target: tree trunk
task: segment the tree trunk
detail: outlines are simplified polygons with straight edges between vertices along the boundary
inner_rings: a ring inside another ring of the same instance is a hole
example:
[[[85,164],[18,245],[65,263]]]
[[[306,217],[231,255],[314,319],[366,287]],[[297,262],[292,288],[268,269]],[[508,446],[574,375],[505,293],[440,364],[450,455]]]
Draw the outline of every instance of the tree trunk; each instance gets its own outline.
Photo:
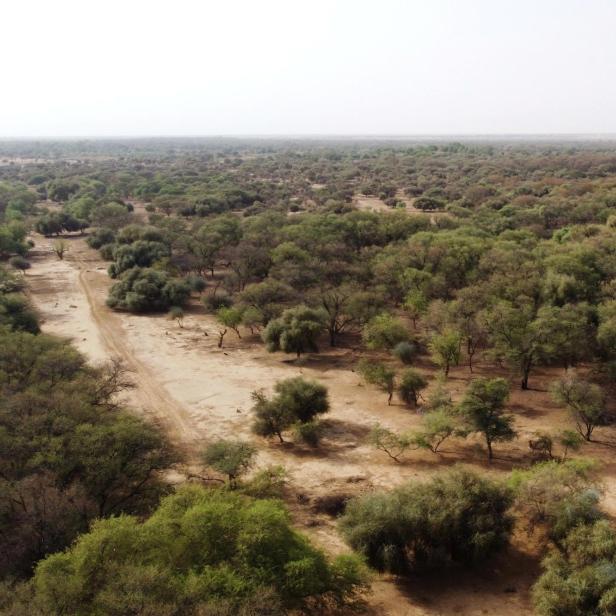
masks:
[[[492,444],[490,439],[486,437],[486,441],[488,453],[488,460],[491,461],[493,457]]]

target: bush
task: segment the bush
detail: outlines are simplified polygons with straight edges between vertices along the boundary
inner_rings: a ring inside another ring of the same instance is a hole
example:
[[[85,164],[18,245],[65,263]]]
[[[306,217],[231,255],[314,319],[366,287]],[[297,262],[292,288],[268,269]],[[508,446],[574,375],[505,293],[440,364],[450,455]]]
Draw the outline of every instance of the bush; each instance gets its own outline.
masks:
[[[100,249],[103,245],[108,244],[114,243],[115,239],[115,235],[112,229],[104,228],[98,228],[93,231],[86,240],[88,245],[92,248],[96,249]]]
[[[507,513],[511,503],[510,491],[499,483],[462,469],[455,469],[426,482],[412,482],[388,493],[384,492],[360,497],[349,502],[339,527],[346,541],[378,570],[396,573],[407,573],[437,568],[457,563],[479,563],[506,545],[512,530],[512,519]]]
[[[362,337],[367,348],[376,350],[391,349],[401,342],[408,342],[409,336],[404,323],[388,314],[384,313],[371,319],[362,332]]]
[[[538,616],[570,615],[587,615],[608,616],[616,613],[616,579],[614,575],[616,568],[616,533],[608,521],[602,520],[590,525],[584,524],[575,528],[567,537],[562,550],[555,550],[543,561],[544,572],[533,588],[533,602]]]
[[[108,270],[110,277],[115,278],[125,271],[135,267],[150,267],[156,262],[170,255],[170,251],[166,245],[160,242],[138,240],[130,244],[117,246],[113,254],[114,262],[110,265]]]
[[[411,364],[416,355],[417,351],[415,345],[406,341],[398,343],[393,349],[392,354],[404,364]]]
[[[317,447],[320,441],[322,432],[322,425],[317,421],[308,421],[310,422],[296,424],[294,431],[295,439],[312,447]]]
[[[207,295],[202,298],[202,302],[207,312],[213,313],[217,311],[222,308],[229,308],[233,305],[233,301],[231,297],[225,294],[210,294],[212,295]]]
[[[97,521],[67,552],[50,556],[39,564],[34,578],[35,600],[49,614],[171,614],[180,612],[185,615],[212,614],[287,613],[308,604],[319,612],[354,601],[364,585],[364,572],[358,560],[347,556],[330,561],[304,537],[291,528],[288,515],[281,503],[270,500],[253,500],[240,494],[187,486],[163,500],[157,511],[143,523],[129,516]]]
[[[407,404],[416,407],[421,390],[427,386],[427,381],[420,373],[413,369],[409,368],[402,373],[398,387],[398,394],[401,400]]]
[[[316,341],[318,334],[324,330],[325,317],[322,311],[317,310],[304,306],[297,307],[285,310],[280,317],[269,322],[262,335],[268,351],[282,351],[286,353],[295,353],[297,357],[306,352],[318,352],[318,347]]]
[[[278,382],[275,387],[276,395],[270,400],[261,392],[253,392],[255,419],[253,425],[253,431],[260,436],[278,436],[280,442],[284,442],[281,434],[295,424],[309,424],[319,415],[328,412],[329,404],[327,388],[314,381],[308,381],[299,376]],[[300,430],[300,437],[315,438],[315,427],[308,427],[303,434]]]
[[[166,311],[172,306],[183,306],[190,297],[190,287],[185,281],[171,278],[166,273],[146,268],[135,267],[122,274],[120,281],[115,283],[111,288],[107,302],[110,307],[121,310],[126,310],[132,312],[153,312]]]
[[[227,475],[229,482],[233,483],[239,477],[248,472],[254,463],[257,451],[252,444],[240,441],[220,440],[209,444],[204,451],[202,457],[205,464],[222,474]]]

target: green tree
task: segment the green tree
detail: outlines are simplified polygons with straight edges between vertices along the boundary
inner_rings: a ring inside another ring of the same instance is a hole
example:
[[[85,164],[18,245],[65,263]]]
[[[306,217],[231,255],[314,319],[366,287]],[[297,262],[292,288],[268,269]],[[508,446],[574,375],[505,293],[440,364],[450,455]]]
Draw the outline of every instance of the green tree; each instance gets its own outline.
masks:
[[[261,392],[253,392],[253,399],[255,403],[253,407],[254,416],[253,431],[260,436],[278,436],[280,443],[284,442],[282,433],[295,424],[307,424],[313,422],[317,416],[329,412],[329,402],[327,388],[314,381],[307,380],[300,377],[296,377],[279,381],[275,386],[275,395],[269,399]]]
[[[442,567],[458,563],[475,563],[480,562],[506,545],[512,529],[512,519],[507,513],[511,503],[510,493],[503,485],[465,470],[456,469],[439,475],[427,482],[411,482],[390,492],[373,493],[351,500],[340,522],[340,528],[345,540],[377,569],[403,574]]]
[[[449,375],[450,366],[459,364],[462,339],[461,334],[456,331],[449,330],[442,333],[434,333],[430,340],[429,347],[433,361],[444,371],[445,376]]]
[[[511,441],[516,435],[512,426],[514,420],[512,416],[504,413],[504,406],[509,394],[509,386],[506,380],[501,378],[490,379],[484,378],[479,378],[471,381],[459,406],[459,411],[466,421],[469,432],[478,432],[482,434],[486,443],[489,461],[493,458],[492,446],[494,442]]]
[[[34,579],[35,605],[42,606],[49,615],[127,614],[132,613],[171,614],[179,610],[188,616],[206,613],[225,613],[248,614],[249,609],[277,614],[311,605],[326,609],[336,606],[341,607],[357,598],[364,585],[362,568],[357,559],[345,555],[331,562],[304,537],[291,528],[288,515],[280,502],[271,500],[253,500],[233,492],[207,490],[197,486],[187,486],[163,501],[155,513],[143,523],[129,516],[100,520],[66,552],[50,556],[38,565]]]
[[[229,440],[219,440],[209,444],[203,451],[202,458],[205,464],[218,472],[227,476],[230,484],[234,486],[238,478],[245,474],[250,470],[254,463],[257,452],[256,447],[249,443],[241,441]]]
[[[386,313],[383,313],[374,317],[364,328],[362,332],[362,337],[367,347],[374,350],[385,349],[391,349],[401,342],[409,341],[409,336],[405,326],[400,320]]]
[[[395,391],[395,371],[382,363],[364,359],[359,362],[357,367],[358,371],[367,383],[372,384],[377,386],[388,394],[388,405],[390,405]]]
[[[593,432],[596,427],[603,424],[607,421],[607,412],[605,404],[605,396],[600,386],[581,379],[573,373],[555,382],[551,388],[552,396],[556,402],[565,406],[574,420],[579,434],[587,441],[591,441]]]
[[[420,391],[427,386],[427,381],[421,374],[412,368],[404,370],[399,380],[398,389],[398,394],[401,400],[407,404],[417,408]]]
[[[269,322],[261,335],[269,352],[280,351],[287,353],[295,353],[299,359],[302,353],[311,352],[318,352],[317,337],[324,328],[324,317],[322,312],[305,306],[297,306],[297,307],[285,310],[280,317]]]

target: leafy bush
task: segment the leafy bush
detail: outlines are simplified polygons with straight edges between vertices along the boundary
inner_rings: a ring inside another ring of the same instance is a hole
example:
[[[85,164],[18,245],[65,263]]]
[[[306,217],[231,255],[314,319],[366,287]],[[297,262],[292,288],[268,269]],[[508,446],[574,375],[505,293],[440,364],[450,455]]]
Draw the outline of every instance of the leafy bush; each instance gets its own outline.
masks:
[[[455,563],[479,563],[506,545],[512,530],[512,519],[507,513],[512,501],[509,490],[499,483],[462,469],[455,469],[437,476],[427,483],[413,482],[392,491],[366,495],[350,501],[340,524],[341,531],[347,542],[360,553],[377,569],[397,573],[407,573],[442,567]]]
[[[135,267],[149,267],[158,261],[170,255],[170,250],[166,245],[160,242],[138,240],[130,244],[117,246],[113,254],[114,262],[110,265],[108,270],[110,277],[115,278],[125,271]]]
[[[314,381],[308,381],[299,376],[278,382],[275,387],[276,395],[269,400],[262,392],[253,392],[255,419],[253,425],[253,431],[260,436],[278,436],[280,441],[283,442],[282,433],[296,423],[305,424],[312,422],[316,416],[328,412],[329,404],[327,388]],[[309,427],[304,434],[308,435],[311,430],[314,434],[314,429]]]
[[[309,606],[318,611],[352,602],[363,589],[364,575],[360,561],[350,556],[342,556],[331,562],[304,537],[291,528],[288,515],[281,503],[269,500],[253,500],[239,494],[187,486],[163,500],[157,511],[143,523],[129,516],[97,521],[68,551],[50,556],[38,565],[34,579],[35,603],[45,607],[47,614],[72,614],[79,616],[94,614],[175,614],[181,605],[181,613],[188,616],[209,613],[223,614],[258,613],[283,614],[294,608]]]
[[[318,352],[318,347],[316,341],[318,334],[324,330],[325,315],[320,311],[304,306],[297,307],[285,310],[280,318],[270,321],[261,335],[269,352],[282,351],[286,353],[295,353],[297,357],[306,352]]]
[[[220,308],[230,308],[233,304],[233,299],[229,295],[223,294],[210,294],[212,295],[207,295],[202,298],[202,302],[206,310],[211,313],[217,312]]]
[[[404,341],[399,343],[392,349],[392,354],[404,364],[411,364],[417,354],[417,350],[414,344]]]
[[[119,281],[112,286],[106,303],[112,308],[134,312],[166,311],[171,306],[183,306],[187,301],[190,295],[190,287],[184,280],[170,278],[168,274],[152,269],[135,267],[123,273]]]
[[[398,387],[398,395],[405,403],[416,407],[421,390],[427,386],[427,381],[420,373],[413,369],[409,368],[402,373]]]
[[[202,456],[204,463],[222,474],[226,474],[230,482],[234,482],[239,477],[248,472],[254,463],[257,451],[255,447],[249,443],[240,441],[220,440],[209,444],[205,449]]]
[[[592,524],[585,524],[575,527],[564,541],[562,550],[553,550],[543,563],[544,571],[533,588],[533,601],[538,616],[570,615],[586,615],[609,616],[616,613],[616,577],[613,573],[616,569],[616,533],[608,521],[603,520]]]
[[[103,245],[108,244],[114,243],[115,239],[115,234],[113,230],[103,227],[99,228],[96,228],[88,237],[86,241],[88,245],[92,248],[96,249],[100,249]]]
[[[370,349],[390,349],[402,342],[407,342],[409,338],[406,328],[402,322],[389,314],[383,313],[371,319],[362,332],[362,337],[366,346]]]

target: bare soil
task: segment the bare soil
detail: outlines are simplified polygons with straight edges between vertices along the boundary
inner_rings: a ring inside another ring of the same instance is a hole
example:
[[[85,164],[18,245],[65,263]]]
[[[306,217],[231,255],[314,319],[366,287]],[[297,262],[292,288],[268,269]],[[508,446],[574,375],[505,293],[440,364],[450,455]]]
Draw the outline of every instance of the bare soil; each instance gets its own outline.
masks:
[[[442,455],[412,451],[400,465],[366,445],[365,438],[375,422],[399,431],[408,430],[420,423],[420,415],[397,402],[388,407],[386,394],[363,384],[353,369],[360,355],[351,348],[331,349],[323,345],[323,353],[297,361],[282,354],[268,354],[256,336],[227,334],[223,349],[217,348],[218,326],[213,317],[204,313],[196,298],[181,327],[166,316],[120,314],[107,308],[104,301],[112,282],[106,274],[107,265],[80,235],[68,238],[69,250],[62,262],[51,251],[51,240],[36,235],[31,268],[27,275],[32,300],[41,315],[43,331],[68,338],[94,363],[119,356],[133,372],[136,388],[128,394],[128,403],[164,427],[192,461],[196,453],[210,438],[240,438],[254,441],[259,448],[258,467],[282,463],[290,474],[290,506],[296,525],[332,554],[348,550],[335,531],[335,518],[313,511],[314,499],[336,493],[357,494],[377,488],[390,488],[411,478],[421,478],[460,461],[489,473],[500,473],[529,462],[528,441],[537,431],[557,429],[570,424],[566,413],[551,401],[546,388],[559,371],[540,371],[531,378],[532,391],[513,390],[508,407],[515,416],[519,438],[511,444],[496,446],[497,459],[488,466],[479,440],[446,444]],[[402,582],[390,576],[376,576],[369,601],[372,614],[403,615],[487,614],[505,616],[532,614],[529,590],[539,570],[540,549],[534,539],[518,532],[509,551],[482,571],[454,570],[444,575],[416,578]],[[268,442],[251,435],[251,392],[260,389],[270,392],[277,380],[300,375],[318,380],[329,387],[331,406],[324,443],[316,450],[301,446]],[[613,448],[597,443],[586,446],[584,454],[604,461],[605,505],[615,512]],[[471,376],[496,373],[493,366],[479,363],[473,375],[464,367],[453,368],[448,382],[455,396],[462,394]],[[614,441],[611,429],[599,429],[598,440]],[[417,368],[434,377],[435,369],[426,361]]]

